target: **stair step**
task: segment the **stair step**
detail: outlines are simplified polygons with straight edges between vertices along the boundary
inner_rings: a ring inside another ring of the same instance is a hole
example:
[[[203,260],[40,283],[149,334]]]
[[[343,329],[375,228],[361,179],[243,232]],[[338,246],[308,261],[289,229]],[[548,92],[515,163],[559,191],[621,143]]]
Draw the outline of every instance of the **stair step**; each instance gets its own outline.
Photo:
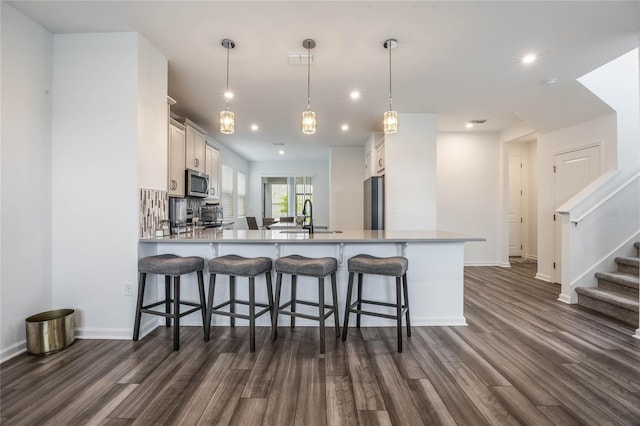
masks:
[[[576,290],[578,294],[578,304],[580,305],[615,318],[627,324],[638,327],[639,309],[639,302],[637,297],[598,288],[577,287]]]
[[[598,280],[598,288],[627,294],[637,297],[639,296],[640,278],[634,275],[609,272],[598,272],[594,275]]]
[[[623,273],[635,275],[639,275],[640,257],[616,257],[615,259],[616,265],[617,263],[618,272]]]

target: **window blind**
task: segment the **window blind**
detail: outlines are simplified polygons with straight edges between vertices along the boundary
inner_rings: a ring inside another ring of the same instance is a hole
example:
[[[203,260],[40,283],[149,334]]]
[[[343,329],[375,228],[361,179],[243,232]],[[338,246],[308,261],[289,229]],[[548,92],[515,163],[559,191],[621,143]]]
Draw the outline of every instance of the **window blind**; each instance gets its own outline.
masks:
[[[227,166],[223,164],[221,168],[221,202],[223,209],[223,218],[233,218],[234,216],[233,202],[234,182],[233,175],[234,173],[232,168]]]
[[[238,172],[237,175],[237,182],[238,204],[238,217],[246,216],[246,177],[244,173]]]

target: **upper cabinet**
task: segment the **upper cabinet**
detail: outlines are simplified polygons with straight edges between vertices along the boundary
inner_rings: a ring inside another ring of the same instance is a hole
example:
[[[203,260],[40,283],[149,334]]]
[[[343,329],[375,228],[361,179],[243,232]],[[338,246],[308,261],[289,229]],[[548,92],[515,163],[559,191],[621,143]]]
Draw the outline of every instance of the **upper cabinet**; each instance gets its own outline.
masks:
[[[205,173],[205,148],[206,144],[205,139],[206,132],[188,119],[183,119],[186,130],[185,168]]]
[[[205,172],[209,177],[209,197],[207,198],[219,199],[219,184],[220,180],[219,176],[220,172],[220,154],[218,150],[209,145],[205,145]]]
[[[169,139],[168,144],[169,148],[168,155],[168,195],[172,196],[181,197],[185,197],[185,127],[175,120],[171,119],[169,126]]]

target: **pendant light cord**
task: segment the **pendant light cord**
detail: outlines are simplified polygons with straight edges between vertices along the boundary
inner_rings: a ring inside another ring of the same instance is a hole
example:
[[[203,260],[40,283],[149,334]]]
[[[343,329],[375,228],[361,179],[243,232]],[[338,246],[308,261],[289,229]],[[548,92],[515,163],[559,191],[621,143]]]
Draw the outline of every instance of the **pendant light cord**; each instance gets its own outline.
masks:
[[[392,41],[390,38],[387,42],[387,48],[389,51],[389,110],[392,111],[392,66],[391,57]]]
[[[310,108],[310,47],[311,46],[307,47],[308,55],[308,102],[307,109],[309,112]]]
[[[229,54],[230,46],[227,46],[227,56],[226,83],[226,91],[225,95],[226,103],[226,109],[229,110],[229,100],[226,95],[229,91]]]

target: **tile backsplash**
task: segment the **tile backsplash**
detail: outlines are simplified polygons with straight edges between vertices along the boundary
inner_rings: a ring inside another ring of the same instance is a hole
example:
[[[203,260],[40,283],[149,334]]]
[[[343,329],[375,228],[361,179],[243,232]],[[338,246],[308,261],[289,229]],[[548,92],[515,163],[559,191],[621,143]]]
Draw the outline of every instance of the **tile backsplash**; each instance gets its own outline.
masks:
[[[140,219],[139,223],[140,235],[141,238],[153,237],[155,234],[155,230],[162,220],[169,219],[168,206],[168,195],[167,191],[147,189],[140,189],[140,194],[139,198],[140,206]]]

